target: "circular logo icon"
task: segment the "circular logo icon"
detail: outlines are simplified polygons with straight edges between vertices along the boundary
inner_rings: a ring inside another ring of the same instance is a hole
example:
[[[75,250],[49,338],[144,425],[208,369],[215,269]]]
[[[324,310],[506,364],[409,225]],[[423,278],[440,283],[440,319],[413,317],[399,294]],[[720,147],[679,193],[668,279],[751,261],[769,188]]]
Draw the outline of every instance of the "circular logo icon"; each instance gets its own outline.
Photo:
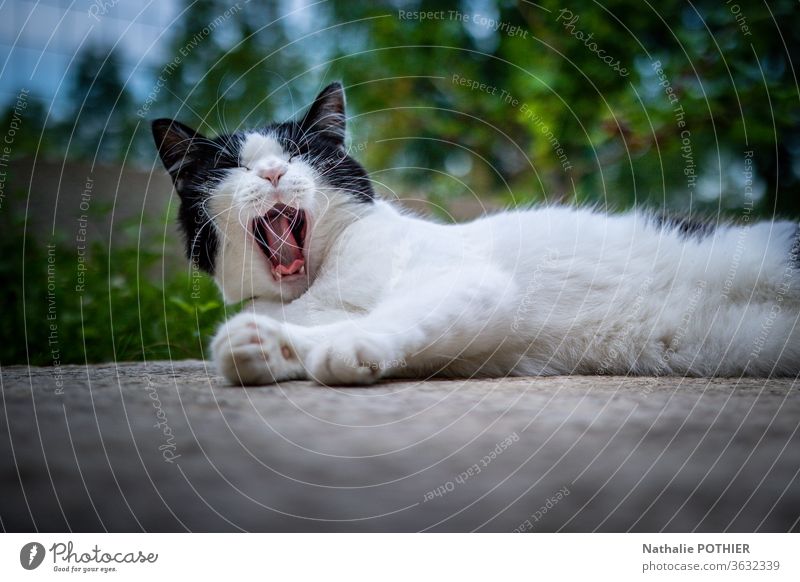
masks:
[[[30,542],[23,546],[20,552],[20,562],[23,568],[27,570],[32,570],[41,565],[45,557],[45,549],[43,545],[37,542]]]

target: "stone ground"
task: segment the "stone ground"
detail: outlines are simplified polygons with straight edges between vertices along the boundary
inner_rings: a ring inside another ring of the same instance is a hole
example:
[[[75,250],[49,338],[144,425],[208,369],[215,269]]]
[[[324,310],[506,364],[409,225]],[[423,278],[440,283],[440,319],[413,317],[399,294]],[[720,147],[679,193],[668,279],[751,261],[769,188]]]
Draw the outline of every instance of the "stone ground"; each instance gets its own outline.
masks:
[[[63,368],[63,394],[59,394],[54,369],[18,367],[1,368],[2,410],[0,417],[0,517],[3,530],[216,531],[472,531],[780,531],[797,530],[800,517],[800,382],[792,380],[670,379],[603,377],[567,377],[456,381],[396,382],[369,388],[326,388],[303,382],[247,389],[229,387],[200,361],[178,361]]]

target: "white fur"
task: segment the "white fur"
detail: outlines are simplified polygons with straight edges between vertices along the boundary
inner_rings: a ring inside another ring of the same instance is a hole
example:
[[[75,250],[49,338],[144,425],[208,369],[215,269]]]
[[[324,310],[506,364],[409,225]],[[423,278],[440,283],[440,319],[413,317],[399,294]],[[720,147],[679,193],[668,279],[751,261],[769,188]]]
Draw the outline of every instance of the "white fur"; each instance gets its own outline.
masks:
[[[722,225],[704,239],[687,238],[673,231],[656,229],[646,213],[608,215],[587,209],[552,207],[505,212],[459,225],[439,224],[401,212],[386,202],[356,203],[349,194],[325,189],[309,164],[285,158],[269,137],[250,137],[243,151],[251,153],[249,167],[281,161],[289,168],[280,190],[271,190],[244,170],[233,172],[210,202],[223,246],[217,261],[217,280],[228,301],[250,298],[242,312],[221,326],[211,346],[219,371],[231,382],[253,384],[307,378],[326,384],[370,384],[382,377],[489,376],[551,374],[736,375],[794,375],[800,372],[800,278],[789,254],[798,224],[789,222],[762,223],[745,227]],[[286,283],[273,281],[265,258],[248,235],[245,224],[278,201],[305,209],[311,223],[306,250],[308,279]]]

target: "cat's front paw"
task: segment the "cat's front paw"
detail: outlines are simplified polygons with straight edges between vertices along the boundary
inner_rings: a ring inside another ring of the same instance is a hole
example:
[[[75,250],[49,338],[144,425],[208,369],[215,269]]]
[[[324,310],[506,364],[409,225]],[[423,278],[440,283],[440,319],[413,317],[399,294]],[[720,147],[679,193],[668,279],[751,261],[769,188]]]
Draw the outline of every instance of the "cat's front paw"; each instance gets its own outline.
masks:
[[[372,384],[395,368],[405,365],[405,361],[396,356],[391,342],[380,336],[372,336],[357,334],[351,337],[347,336],[321,343],[311,350],[306,361],[309,378],[323,385],[361,385]]]
[[[307,375],[289,335],[281,324],[267,317],[249,313],[242,313],[229,320],[220,328],[212,342],[212,354],[218,371],[231,383],[243,385],[264,385],[286,380],[303,379]]]

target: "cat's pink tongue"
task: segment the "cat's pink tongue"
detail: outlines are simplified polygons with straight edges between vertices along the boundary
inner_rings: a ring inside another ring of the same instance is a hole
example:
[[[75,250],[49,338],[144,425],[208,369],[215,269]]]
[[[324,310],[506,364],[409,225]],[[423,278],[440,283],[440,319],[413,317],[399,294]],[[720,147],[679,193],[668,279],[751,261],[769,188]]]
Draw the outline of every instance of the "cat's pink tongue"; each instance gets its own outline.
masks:
[[[268,218],[268,227],[266,233],[267,243],[272,254],[270,258],[273,265],[273,271],[277,274],[282,276],[296,274],[302,271],[304,264],[302,251],[292,231],[290,219],[281,213],[273,217]]]

